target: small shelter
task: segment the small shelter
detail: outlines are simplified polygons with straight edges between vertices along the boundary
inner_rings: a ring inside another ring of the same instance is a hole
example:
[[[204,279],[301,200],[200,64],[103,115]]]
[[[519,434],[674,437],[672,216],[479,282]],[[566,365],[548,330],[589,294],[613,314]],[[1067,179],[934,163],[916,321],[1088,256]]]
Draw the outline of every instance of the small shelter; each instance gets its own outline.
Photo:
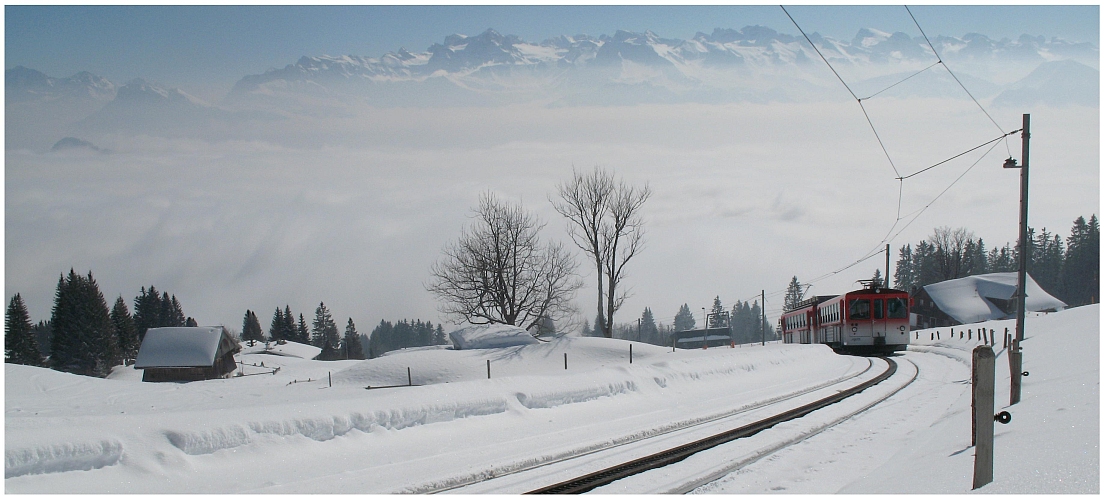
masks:
[[[706,347],[711,347],[730,346],[734,341],[732,335],[731,329],[727,327],[719,327],[721,328],[696,329],[672,332],[671,337],[674,347],[682,349],[696,349]]]
[[[143,382],[164,382],[195,381],[228,377],[236,368],[234,355],[242,350],[239,343],[222,325],[212,327],[174,327],[154,328],[148,329],[141,344],[134,368],[143,370]]]
[[[915,328],[937,327],[1013,318],[1016,312],[1017,272],[1007,272],[971,276],[930,284],[917,291],[912,297],[914,301],[911,324]],[[1038,312],[1063,310],[1068,305],[1044,291],[1028,274],[1026,285],[1026,310]]]

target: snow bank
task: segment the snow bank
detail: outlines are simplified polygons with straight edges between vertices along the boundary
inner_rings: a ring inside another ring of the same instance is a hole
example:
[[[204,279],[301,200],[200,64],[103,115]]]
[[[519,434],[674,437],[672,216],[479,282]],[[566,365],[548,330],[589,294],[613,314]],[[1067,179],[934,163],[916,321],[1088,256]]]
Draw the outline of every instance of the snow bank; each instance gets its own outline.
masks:
[[[112,440],[103,440],[98,442],[46,444],[28,448],[16,449],[5,449],[5,479],[24,475],[98,469],[118,463],[122,455],[123,447],[120,442]]]
[[[487,324],[485,325],[472,325],[454,331],[449,334],[456,350],[499,348],[540,343],[532,335],[522,328],[516,326]]]

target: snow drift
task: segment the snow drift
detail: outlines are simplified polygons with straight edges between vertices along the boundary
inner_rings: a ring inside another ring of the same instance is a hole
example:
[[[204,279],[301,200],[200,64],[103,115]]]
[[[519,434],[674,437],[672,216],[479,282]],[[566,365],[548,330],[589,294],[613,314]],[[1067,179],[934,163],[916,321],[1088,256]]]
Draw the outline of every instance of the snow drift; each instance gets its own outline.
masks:
[[[448,333],[456,350],[500,348],[540,343],[532,335],[525,330],[516,326],[487,324],[485,325],[471,325]]]

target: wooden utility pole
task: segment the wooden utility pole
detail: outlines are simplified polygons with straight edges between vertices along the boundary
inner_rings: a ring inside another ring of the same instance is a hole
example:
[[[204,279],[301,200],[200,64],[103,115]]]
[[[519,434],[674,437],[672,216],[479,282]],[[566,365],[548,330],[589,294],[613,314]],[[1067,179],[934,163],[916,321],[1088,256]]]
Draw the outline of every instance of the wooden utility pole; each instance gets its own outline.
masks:
[[[762,318],[761,325],[761,346],[765,346],[766,322],[766,311],[765,290],[761,290],[761,314]]]
[[[1018,274],[1016,328],[1015,339],[1009,351],[1011,367],[1011,379],[1010,406],[1020,402],[1022,363],[1021,343],[1024,338],[1024,331],[1026,290],[1028,253],[1030,247],[1028,239],[1029,152],[1030,126],[1030,114],[1022,114],[1022,151],[1021,164],[1017,165],[1015,160],[1009,158],[1002,167],[1009,168],[1017,168],[1021,169],[1020,184],[1020,198]]]

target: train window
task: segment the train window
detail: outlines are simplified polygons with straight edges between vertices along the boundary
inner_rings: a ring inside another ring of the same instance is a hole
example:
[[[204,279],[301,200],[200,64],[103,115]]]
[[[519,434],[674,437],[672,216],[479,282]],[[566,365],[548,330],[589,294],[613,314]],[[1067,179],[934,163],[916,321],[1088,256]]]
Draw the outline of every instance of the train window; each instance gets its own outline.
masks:
[[[893,319],[903,319],[908,317],[907,303],[905,298],[887,298],[887,317]]]
[[[849,320],[871,319],[870,301],[865,299],[854,299],[849,302]]]
[[[883,319],[883,299],[877,299],[873,301],[873,319]]]

